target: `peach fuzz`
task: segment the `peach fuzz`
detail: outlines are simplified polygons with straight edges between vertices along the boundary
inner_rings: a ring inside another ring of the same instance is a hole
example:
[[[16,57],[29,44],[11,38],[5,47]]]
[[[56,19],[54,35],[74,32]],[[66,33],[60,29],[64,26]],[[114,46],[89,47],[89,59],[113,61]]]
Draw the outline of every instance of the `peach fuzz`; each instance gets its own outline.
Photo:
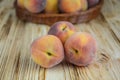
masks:
[[[61,42],[56,36],[50,35],[45,35],[47,36],[43,36],[39,38],[34,41],[33,42],[31,46],[31,51],[32,55],[31,53],[33,61],[41,66],[45,68],[50,68],[60,63],[64,58],[64,51],[63,46]]]
[[[99,0],[87,0],[88,2],[89,9],[90,8],[94,6],[98,3],[99,3]]]
[[[18,7],[19,6],[22,8],[24,8],[24,0],[17,0]]]
[[[38,13],[44,10],[46,5],[46,0],[24,0],[24,5],[26,9],[32,13]]]
[[[81,9],[81,4],[82,4],[80,0],[59,0],[59,9],[63,12],[72,13],[70,12],[75,12]]]
[[[59,12],[58,7],[58,0],[47,0],[45,10],[46,13],[58,13]]]
[[[78,66],[86,66],[92,62],[94,60],[96,51],[96,42],[94,38],[89,34],[84,32],[78,32],[74,34],[66,41],[65,46],[65,52],[66,60],[71,63]]]
[[[88,4],[87,0],[80,0],[82,4],[81,3],[82,7],[81,5],[81,10],[84,11],[88,9]]]
[[[72,23],[65,21],[61,21],[57,22],[51,26],[50,31],[49,29],[48,34],[57,36],[62,42],[64,44],[67,39],[76,31],[74,25]]]

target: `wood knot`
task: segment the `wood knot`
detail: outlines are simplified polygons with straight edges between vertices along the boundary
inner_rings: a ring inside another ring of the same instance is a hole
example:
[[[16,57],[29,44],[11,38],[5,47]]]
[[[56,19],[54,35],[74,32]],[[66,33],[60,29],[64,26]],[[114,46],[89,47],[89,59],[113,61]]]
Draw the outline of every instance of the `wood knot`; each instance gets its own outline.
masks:
[[[102,52],[100,52],[97,57],[97,62],[102,63],[107,63],[111,58],[109,54],[104,51]]]

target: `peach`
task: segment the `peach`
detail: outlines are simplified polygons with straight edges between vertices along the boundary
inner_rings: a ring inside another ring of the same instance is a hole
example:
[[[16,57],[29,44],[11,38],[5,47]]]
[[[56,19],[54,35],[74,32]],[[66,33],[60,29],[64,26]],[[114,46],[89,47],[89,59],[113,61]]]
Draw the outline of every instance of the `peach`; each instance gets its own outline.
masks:
[[[81,10],[84,11],[88,9],[88,1],[86,0],[80,0],[82,4],[81,5]]]
[[[79,0],[59,0],[59,8],[62,12],[71,13],[71,12],[75,12],[81,9],[81,1]]]
[[[62,42],[64,44],[67,39],[75,32],[75,28],[73,24],[69,22],[65,21],[60,21],[58,22],[57,22],[51,26],[50,30],[49,30],[48,34],[57,36]]]
[[[84,32],[77,32],[75,33],[66,41],[65,46],[65,52],[66,60],[75,65],[80,66],[86,66],[92,62],[94,60],[96,51],[96,42],[94,38],[89,34]]]
[[[26,9],[32,13],[38,13],[44,10],[46,5],[46,0],[24,0],[24,5]]]
[[[60,40],[56,36],[50,35],[45,35],[47,36],[43,36],[39,38],[34,41],[33,42],[31,46],[31,48],[32,58],[34,62],[45,68],[50,68],[58,64],[63,60],[64,56],[64,51],[63,46]]]
[[[98,2],[99,4],[99,0],[88,0],[88,4],[89,8],[95,6]]]
[[[58,11],[58,0],[47,0],[45,10],[46,13],[58,13],[59,9]]]
[[[22,8],[24,8],[24,0],[17,0],[18,7],[19,6]]]

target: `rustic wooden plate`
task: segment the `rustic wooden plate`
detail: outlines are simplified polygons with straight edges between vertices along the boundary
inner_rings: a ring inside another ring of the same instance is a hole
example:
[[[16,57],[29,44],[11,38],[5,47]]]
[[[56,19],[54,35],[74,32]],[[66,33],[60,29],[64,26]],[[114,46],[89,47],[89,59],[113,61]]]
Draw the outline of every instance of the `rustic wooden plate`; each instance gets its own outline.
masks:
[[[104,0],[100,0],[100,2],[95,6],[91,8],[86,11],[80,11],[73,13],[65,13],[55,14],[51,14],[39,13],[37,14],[31,13],[25,9],[22,8],[17,5],[16,0],[15,2],[14,6],[15,5],[16,14],[18,18],[24,21],[36,23],[40,24],[44,24],[51,25],[56,22],[59,21],[68,21],[74,24],[75,22],[75,24],[78,23],[82,23],[87,22],[97,17],[100,13],[100,11],[102,7]]]

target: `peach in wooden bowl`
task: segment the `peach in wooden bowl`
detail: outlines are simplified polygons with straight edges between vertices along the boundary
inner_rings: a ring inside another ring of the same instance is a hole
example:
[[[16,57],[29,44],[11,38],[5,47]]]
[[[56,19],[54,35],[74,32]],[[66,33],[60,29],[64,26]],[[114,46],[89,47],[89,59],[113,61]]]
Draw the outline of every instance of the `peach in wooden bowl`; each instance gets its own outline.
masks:
[[[56,22],[59,21],[68,21],[74,24],[75,23],[80,23],[87,22],[97,17],[100,13],[100,11],[102,7],[104,0],[99,0],[99,1],[96,5],[90,4],[82,6],[83,3],[85,4],[86,2],[82,2],[82,0],[76,0],[74,2],[76,1],[76,4],[74,5],[73,6],[70,2],[69,5],[64,7],[63,5],[64,5],[65,1],[68,2],[69,0],[60,0],[61,1],[60,3],[62,4],[58,4],[56,0],[52,0],[55,2],[51,4],[49,2],[49,5],[51,5],[52,5],[50,9],[49,10],[49,6],[48,6],[48,7],[41,4],[41,7],[43,8],[39,8],[40,6],[40,5],[33,9],[33,12],[30,12],[29,8],[28,10],[29,6],[33,6],[38,4],[34,2],[33,4],[27,5],[27,8],[22,7],[17,4],[17,1],[15,1],[15,6],[16,14],[18,18],[24,21],[36,23],[40,24],[44,24],[51,25]],[[91,6],[93,7],[89,7],[86,11],[86,7],[90,5]],[[33,0],[27,0],[24,2],[29,1],[31,1],[32,3]],[[69,6],[71,6],[71,5],[74,7],[69,9]],[[89,2],[92,1],[91,2],[95,0],[88,0]],[[77,7],[75,6],[80,7],[80,11],[79,8],[76,8]],[[45,1],[43,1],[44,3],[45,5]],[[56,10],[58,9],[61,11]],[[64,1],[64,3],[62,2],[63,1]],[[55,6],[58,5],[60,6]],[[44,10],[42,9],[45,8]],[[40,11],[42,12],[37,12]],[[43,0],[39,0],[41,1]],[[59,2],[59,0],[57,1]],[[48,4],[47,2],[46,4]],[[34,0],[35,1],[37,0]]]

